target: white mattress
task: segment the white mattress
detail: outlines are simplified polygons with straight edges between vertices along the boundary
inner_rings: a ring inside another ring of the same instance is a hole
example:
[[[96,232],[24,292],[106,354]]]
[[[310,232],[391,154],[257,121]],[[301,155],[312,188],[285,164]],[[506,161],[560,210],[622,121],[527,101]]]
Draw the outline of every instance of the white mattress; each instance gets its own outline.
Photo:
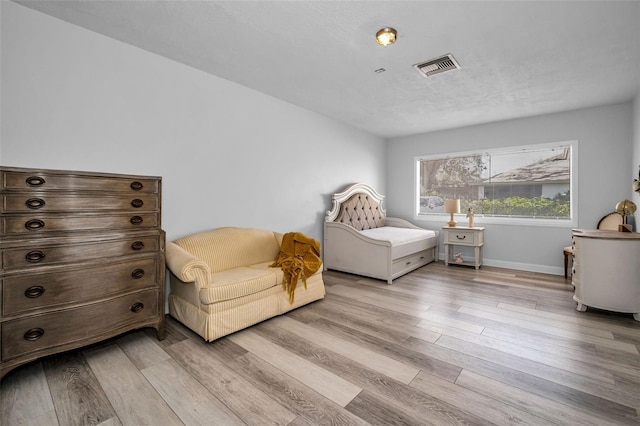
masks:
[[[359,231],[359,232],[368,237],[373,239],[391,242],[393,246],[405,244],[431,238],[436,236],[436,232],[429,230],[385,226],[382,227]]]

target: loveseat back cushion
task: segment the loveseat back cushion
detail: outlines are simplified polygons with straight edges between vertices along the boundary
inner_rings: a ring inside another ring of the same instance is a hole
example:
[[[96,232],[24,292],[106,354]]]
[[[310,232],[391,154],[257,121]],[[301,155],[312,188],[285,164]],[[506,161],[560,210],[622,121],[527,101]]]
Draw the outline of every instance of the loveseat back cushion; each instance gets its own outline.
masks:
[[[347,200],[342,203],[340,207],[340,211],[334,222],[346,223],[359,231],[366,229],[378,228],[384,226],[385,221],[385,217],[380,209],[379,202],[365,193],[356,193]]]
[[[241,266],[248,266],[269,261],[274,261],[279,254],[282,235],[271,231],[249,228],[225,227],[201,232],[183,237],[173,242],[208,264],[213,273],[223,271]]]

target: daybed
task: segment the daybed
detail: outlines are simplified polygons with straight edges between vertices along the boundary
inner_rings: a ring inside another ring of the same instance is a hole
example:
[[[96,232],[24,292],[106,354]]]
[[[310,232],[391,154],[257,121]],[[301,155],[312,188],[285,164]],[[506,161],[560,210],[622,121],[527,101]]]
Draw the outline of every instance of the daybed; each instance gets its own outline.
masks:
[[[208,341],[213,340],[324,297],[325,293],[318,242],[314,240],[317,245],[316,272],[306,277],[306,290],[303,282],[299,282],[293,294],[293,303],[290,303],[290,295],[282,286],[285,275],[281,267],[271,267],[274,261],[282,259],[283,234],[265,230],[231,227],[225,227],[197,233],[167,243],[166,259],[170,274],[169,311],[171,315]],[[305,260],[313,255],[311,248],[304,256]]]
[[[324,225],[324,268],[356,274],[384,280],[389,284],[396,278],[436,260],[438,253],[438,242],[439,232],[420,228],[403,219],[387,217],[383,202],[384,197],[366,184],[358,183],[351,185],[341,192],[332,196],[333,207],[326,213]]]

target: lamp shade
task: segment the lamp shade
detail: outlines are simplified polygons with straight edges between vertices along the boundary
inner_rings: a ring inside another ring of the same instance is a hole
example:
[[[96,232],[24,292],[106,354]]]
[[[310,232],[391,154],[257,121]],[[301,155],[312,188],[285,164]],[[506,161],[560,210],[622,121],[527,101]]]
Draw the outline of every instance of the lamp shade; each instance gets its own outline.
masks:
[[[447,199],[444,204],[444,208],[446,213],[459,213],[460,211],[460,200],[458,199]]]
[[[633,215],[637,209],[637,208],[636,204],[631,201],[627,199],[624,200],[616,204],[616,211],[621,214],[624,215]]]

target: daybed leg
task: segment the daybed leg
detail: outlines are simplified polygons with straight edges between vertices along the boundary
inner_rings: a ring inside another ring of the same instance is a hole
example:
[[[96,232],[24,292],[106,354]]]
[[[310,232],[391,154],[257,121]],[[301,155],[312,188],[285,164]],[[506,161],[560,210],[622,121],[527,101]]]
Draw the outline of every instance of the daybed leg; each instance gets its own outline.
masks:
[[[387,282],[388,285],[391,285],[392,283],[392,279],[388,279]]]

